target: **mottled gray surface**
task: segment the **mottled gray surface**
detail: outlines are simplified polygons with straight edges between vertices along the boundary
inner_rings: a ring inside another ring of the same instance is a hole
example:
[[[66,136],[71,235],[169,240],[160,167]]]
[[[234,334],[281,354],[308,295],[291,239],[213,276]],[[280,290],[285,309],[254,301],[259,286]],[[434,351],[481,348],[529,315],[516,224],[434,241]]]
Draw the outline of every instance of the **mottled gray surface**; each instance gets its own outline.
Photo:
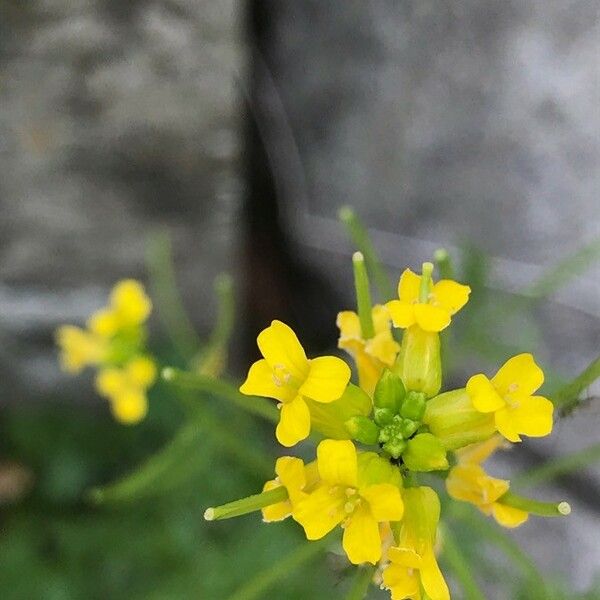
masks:
[[[54,357],[47,353],[51,331],[61,321],[80,321],[103,302],[116,277],[143,276],[146,236],[159,226],[169,227],[174,237],[178,267],[190,304],[212,308],[212,279],[219,270],[232,267],[232,222],[237,214],[241,188],[239,165],[240,97],[236,79],[244,70],[239,3],[186,0],[172,2],[103,0],[38,2],[3,2],[0,6],[0,256],[0,336],[2,352],[12,357],[8,383],[26,379],[29,392],[44,388],[58,376]],[[200,326],[207,329],[213,315],[206,309],[193,312]]]
[[[442,244],[452,248],[468,239],[492,256],[494,285],[514,292],[536,277],[542,269],[600,235],[600,3],[590,0],[564,2],[536,0],[442,2],[438,0],[395,2],[296,2],[276,0],[269,3],[275,17],[261,53],[264,64],[259,64],[260,102],[272,125],[265,137],[288,230],[301,253],[342,290],[351,290],[350,247],[335,220],[340,205],[353,204],[371,229],[385,262],[397,272],[407,263],[415,268]],[[600,267],[596,266],[559,293],[542,317],[546,330],[538,350],[542,363],[574,375],[600,350]],[[569,521],[531,522],[518,534],[549,573],[557,569],[581,588],[587,586],[600,561],[600,521],[569,489],[539,490],[554,498],[569,497],[575,510]],[[559,422],[554,437],[532,446],[548,455],[581,449],[599,440],[600,415],[596,404],[571,420]],[[590,481],[600,482],[600,470],[589,469]]]

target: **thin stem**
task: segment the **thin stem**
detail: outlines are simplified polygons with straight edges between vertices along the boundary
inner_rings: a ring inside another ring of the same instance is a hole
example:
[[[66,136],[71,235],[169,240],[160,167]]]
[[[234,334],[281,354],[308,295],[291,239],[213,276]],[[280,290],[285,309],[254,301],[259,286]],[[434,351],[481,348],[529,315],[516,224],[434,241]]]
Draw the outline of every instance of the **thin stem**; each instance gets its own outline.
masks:
[[[438,269],[440,279],[452,279],[454,275],[454,270],[451,258],[447,250],[443,248],[438,248],[434,253],[434,261]]]
[[[148,267],[150,275],[153,297],[157,305],[159,317],[162,321],[165,331],[178,353],[186,360],[190,360],[197,352],[201,345],[201,341],[197,334],[183,306],[177,288],[176,278],[173,266],[173,256],[170,238],[166,232],[161,232],[151,237],[148,243],[146,257]]]
[[[168,366],[162,372],[163,379],[183,389],[192,390],[209,393],[227,400],[249,413],[259,416],[273,423],[279,423],[279,413],[275,405],[263,398],[241,394],[235,386],[223,380],[215,379],[211,377],[182,371]]]
[[[473,576],[471,567],[461,550],[453,535],[447,527],[443,531],[443,554],[453,571],[465,594],[465,600],[485,600],[485,596],[474,577]]]
[[[247,497],[219,506],[207,508],[203,516],[207,521],[222,520],[245,515],[288,499],[288,494],[285,487],[281,486],[271,490]]]
[[[278,581],[287,577],[293,572],[312,560],[321,553],[329,541],[328,536],[318,541],[307,544],[303,544],[287,556],[277,561],[267,569],[261,572],[231,595],[227,600],[252,600],[265,597],[265,592]]]
[[[501,504],[523,510],[534,515],[546,517],[558,517],[570,515],[571,510],[570,505],[564,501],[557,503],[552,503],[540,501],[520,496],[509,491],[499,498],[498,501]]]
[[[357,308],[361,329],[362,338],[366,340],[374,337],[375,333],[372,315],[372,305],[369,286],[369,282],[363,254],[360,252],[355,252],[352,257],[357,304]]]
[[[580,398],[581,392],[591,385],[596,379],[600,378],[600,356],[590,363],[586,369],[581,374],[558,390],[553,396],[553,400],[556,406],[560,408],[562,414],[567,414],[573,411],[581,402]]]
[[[339,212],[339,218],[346,227],[346,229],[351,239],[357,248],[364,255],[368,270],[372,274],[382,302],[395,298],[394,290],[389,277],[382,265],[368,233],[366,229],[352,208],[348,207],[342,207]]]
[[[376,569],[376,567],[372,565],[363,565],[365,566],[358,567],[355,574],[350,588],[345,598],[347,600],[364,600],[366,597]]]
[[[516,487],[531,487],[565,474],[578,470],[596,461],[600,461],[600,443],[598,443],[578,452],[563,456],[547,462],[541,466],[533,468],[519,475],[519,477],[512,480],[512,484]]]

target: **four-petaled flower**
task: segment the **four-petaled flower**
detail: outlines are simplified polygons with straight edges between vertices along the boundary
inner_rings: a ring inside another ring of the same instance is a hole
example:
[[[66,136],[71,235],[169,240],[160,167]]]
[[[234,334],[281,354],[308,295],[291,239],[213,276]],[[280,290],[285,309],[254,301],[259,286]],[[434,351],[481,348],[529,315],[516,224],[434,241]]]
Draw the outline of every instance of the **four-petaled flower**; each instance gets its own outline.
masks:
[[[497,430],[512,443],[521,441],[520,433],[531,437],[542,437],[551,433],[553,424],[553,404],[545,397],[532,395],[544,382],[544,375],[531,354],[524,353],[513,357],[505,363],[491,380],[483,374],[477,374],[469,379],[466,389],[476,410],[482,413],[493,413]]]
[[[330,355],[308,360],[303,349],[295,334],[290,327],[278,320],[274,320],[271,325],[262,331],[257,338],[257,344],[264,358],[256,362],[251,366],[246,380],[239,389],[243,394],[265,396],[281,401],[280,420],[276,430],[276,437],[282,445],[289,447],[306,438],[310,432],[310,414],[307,400],[325,403],[333,402],[341,397],[350,379],[350,368],[339,358]]]
[[[422,277],[407,269],[402,273],[398,286],[398,300],[392,300],[386,304],[395,326],[405,329],[415,325],[428,332],[438,332],[446,328],[451,323],[451,316],[457,312],[467,303],[470,292],[470,287],[451,280],[441,280],[434,284],[430,283],[425,300],[421,298],[421,283]]]
[[[500,500],[509,490],[510,484],[508,480],[494,478],[488,475],[481,465],[503,442],[501,436],[495,435],[487,441],[469,446],[457,451],[458,464],[451,469],[446,480],[446,488],[450,496],[457,500],[473,504],[486,515],[492,515],[500,525],[509,528],[517,527],[527,521],[529,515],[526,511],[503,504]]]
[[[450,595],[447,585],[437,563],[434,550],[437,529],[440,513],[440,503],[435,491],[428,487],[415,487],[404,490],[405,514],[400,529],[398,545],[388,549],[387,558],[390,562],[383,572],[383,585],[391,591],[392,600],[401,600],[408,599],[419,600],[423,599],[422,589],[430,600],[450,600]]]
[[[350,561],[355,564],[367,562],[374,564],[381,558],[382,544],[379,523],[402,520],[404,508],[400,490],[401,480],[389,462],[370,452],[358,455],[353,443],[349,441],[324,440],[317,448],[317,464],[321,481],[314,490],[294,506],[293,517],[302,525],[309,540],[321,539],[339,524],[344,526],[343,547]]]

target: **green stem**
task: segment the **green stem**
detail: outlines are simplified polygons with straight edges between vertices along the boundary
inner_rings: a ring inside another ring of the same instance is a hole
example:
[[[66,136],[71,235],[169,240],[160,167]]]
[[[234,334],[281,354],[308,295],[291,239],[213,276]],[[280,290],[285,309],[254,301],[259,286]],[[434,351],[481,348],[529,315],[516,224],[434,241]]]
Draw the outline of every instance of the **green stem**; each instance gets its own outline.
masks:
[[[360,322],[362,338],[366,340],[374,337],[375,333],[372,315],[372,305],[369,286],[369,282],[363,254],[360,252],[355,252],[352,257],[357,305],[357,310]]]
[[[189,360],[198,352],[201,342],[184,308],[177,290],[176,278],[173,266],[173,256],[171,242],[169,236],[165,231],[155,235],[150,238],[147,249],[147,263],[150,275],[153,297],[157,305],[159,317],[162,321],[164,328],[173,345],[182,358]]]
[[[247,497],[216,507],[210,507],[204,512],[204,517],[207,521],[222,520],[245,515],[288,499],[288,494],[285,487],[281,486],[268,491]]]
[[[263,598],[267,596],[265,592],[278,581],[286,578],[294,571],[301,567],[312,560],[324,550],[325,546],[329,543],[328,536],[316,542],[303,544],[287,556],[275,562],[267,569],[260,573],[240,588],[229,597],[228,600],[253,600],[257,598]],[[278,597],[285,597],[279,594]]]
[[[208,376],[185,372],[168,366],[162,372],[163,379],[183,389],[192,390],[209,393],[227,400],[249,413],[259,416],[273,423],[279,423],[279,412],[274,404],[263,398],[241,394],[236,387],[226,381],[212,378]]]
[[[368,270],[372,274],[382,302],[394,299],[395,295],[394,290],[388,275],[382,265],[366,229],[360,221],[352,208],[348,207],[342,207],[339,212],[339,218],[346,227],[346,229],[351,239],[357,248],[364,255]]]
[[[485,596],[483,592],[480,588],[472,573],[472,570],[455,539],[448,528],[444,528],[442,537],[443,543],[443,554],[463,589],[465,596],[465,600],[485,600]]]
[[[560,408],[562,414],[567,414],[574,410],[581,402],[580,398],[581,392],[591,385],[596,379],[600,378],[600,356],[590,363],[586,369],[581,374],[558,390],[553,396],[553,400],[556,406]]]
[[[451,258],[447,250],[443,248],[438,248],[434,253],[434,261],[438,269],[440,279],[452,279],[454,275],[454,270]]]
[[[376,567],[372,565],[366,565],[357,568],[356,572],[349,590],[346,596],[346,600],[364,600],[366,597],[374,575]]]
[[[501,504],[523,510],[534,515],[546,517],[559,517],[569,515],[571,511],[570,505],[564,501],[557,503],[544,502],[520,496],[509,491],[499,498],[498,501]]]
[[[512,484],[516,487],[531,487],[552,479],[561,475],[575,471],[582,468],[595,461],[600,461],[600,443],[598,443],[578,452],[559,457],[540,466],[529,470],[512,480]]]

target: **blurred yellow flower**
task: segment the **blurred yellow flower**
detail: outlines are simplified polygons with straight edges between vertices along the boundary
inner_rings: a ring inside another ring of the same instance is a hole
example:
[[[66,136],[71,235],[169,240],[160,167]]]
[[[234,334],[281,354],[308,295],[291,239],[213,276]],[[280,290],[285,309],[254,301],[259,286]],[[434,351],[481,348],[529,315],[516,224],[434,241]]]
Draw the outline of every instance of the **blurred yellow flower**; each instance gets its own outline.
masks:
[[[98,392],[109,399],[113,414],[117,420],[125,424],[133,424],[138,422],[146,416],[147,410],[147,403],[146,390],[154,383],[156,376],[156,366],[150,358],[138,356],[131,360],[124,368],[112,367],[107,367],[100,370],[96,378],[96,387]]]
[[[403,600],[409,598],[415,600],[426,598],[433,600],[450,600],[449,590],[437,563],[434,550],[437,527],[440,515],[440,502],[434,490],[428,487],[415,487],[404,489],[405,515],[400,527],[398,545],[388,549],[387,558],[390,562],[383,572],[383,583],[391,592],[392,600]]]
[[[553,424],[553,405],[546,397],[532,395],[544,382],[544,375],[531,354],[523,353],[509,359],[491,380],[483,374],[477,374],[469,379],[466,389],[476,410],[482,413],[493,413],[497,430],[512,443],[521,441],[520,433],[531,437],[542,437],[551,433]]]
[[[262,331],[256,339],[263,358],[252,365],[246,380],[240,388],[241,392],[248,395],[256,395],[274,398],[280,402],[280,420],[276,430],[277,439],[283,445],[289,447],[306,438],[310,432],[310,414],[306,399],[327,404],[341,398],[350,378],[350,370],[347,364],[337,357],[327,356],[307,360],[305,352],[292,329],[280,321],[274,320],[271,325]]]
[[[58,328],[56,334],[56,341],[61,350],[60,357],[61,367],[66,371],[73,374],[77,374],[86,366],[98,364],[104,359],[108,350],[108,346],[105,340],[99,336],[75,326],[65,325]]]
[[[528,513],[520,509],[502,504],[499,500],[508,492],[510,485],[508,480],[497,479],[487,475],[481,465],[503,441],[500,436],[496,435],[486,441],[463,448],[456,453],[459,463],[451,469],[446,481],[446,488],[450,496],[457,500],[470,503],[474,505],[487,516],[492,515],[500,525],[510,528],[518,527],[528,519]]]
[[[398,300],[392,300],[386,304],[395,326],[404,329],[408,328],[415,324],[425,331],[432,332],[438,332],[446,328],[451,323],[451,316],[457,312],[467,303],[470,292],[470,287],[450,280],[441,280],[433,285],[430,275],[426,281],[422,281],[423,276],[419,276],[408,268],[402,273],[398,286]],[[426,285],[425,291],[421,288]]]
[[[377,305],[372,308],[372,317],[375,333],[374,337],[367,339],[363,339],[358,313],[351,311],[343,311],[338,314],[336,324],[340,331],[340,336],[338,342],[338,347],[345,350],[354,358],[358,371],[360,387],[371,395],[385,367],[392,367],[401,346],[394,340],[391,329],[391,319],[387,308],[381,305]]]
[[[293,518],[302,525],[309,540],[321,539],[339,524],[344,524],[343,547],[350,561],[355,564],[367,562],[374,564],[381,558],[382,544],[379,523],[398,521],[403,517],[404,507],[400,490],[401,480],[399,473],[389,462],[372,453],[358,455],[352,441],[325,440],[317,447],[317,465],[321,481],[314,490],[294,505]]]

